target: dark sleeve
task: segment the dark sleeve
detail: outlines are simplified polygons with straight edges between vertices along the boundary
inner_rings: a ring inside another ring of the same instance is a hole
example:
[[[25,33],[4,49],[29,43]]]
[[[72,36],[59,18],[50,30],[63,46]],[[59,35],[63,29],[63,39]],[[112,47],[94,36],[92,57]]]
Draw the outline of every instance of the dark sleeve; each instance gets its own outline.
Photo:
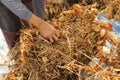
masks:
[[[15,14],[20,18],[26,20],[26,21],[29,20],[32,15],[32,12],[26,8],[27,7],[23,4],[22,4],[21,0],[0,0],[5,6]]]

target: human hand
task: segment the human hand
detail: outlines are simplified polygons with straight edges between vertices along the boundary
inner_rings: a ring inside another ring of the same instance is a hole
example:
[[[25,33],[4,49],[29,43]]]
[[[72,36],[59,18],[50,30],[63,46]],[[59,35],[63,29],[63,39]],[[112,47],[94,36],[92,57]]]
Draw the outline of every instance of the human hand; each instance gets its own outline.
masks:
[[[51,25],[38,17],[33,14],[32,17],[27,21],[30,23],[37,29],[38,29],[43,37],[47,39],[51,42],[58,41],[60,35],[58,30],[57,30]]]

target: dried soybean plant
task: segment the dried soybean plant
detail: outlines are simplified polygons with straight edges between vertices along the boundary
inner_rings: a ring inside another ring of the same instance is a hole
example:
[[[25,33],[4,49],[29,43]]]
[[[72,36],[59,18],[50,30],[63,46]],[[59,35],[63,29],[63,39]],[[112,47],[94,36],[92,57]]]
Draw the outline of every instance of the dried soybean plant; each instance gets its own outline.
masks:
[[[46,0],[46,6],[45,10],[46,16],[46,20],[49,20],[55,17],[60,13],[62,12],[60,11],[66,10],[70,7],[67,1],[68,0]]]
[[[45,19],[48,20],[50,20],[56,17],[57,17],[58,14],[65,10],[71,9],[70,8],[73,4],[78,3],[84,5],[90,5],[96,3],[97,3],[96,8],[100,9],[100,10],[105,8],[106,7],[106,3],[107,4],[111,1],[109,0],[77,0],[79,1],[71,0],[46,0],[46,10],[45,8],[46,15]]]
[[[101,5],[109,3],[110,0],[77,0],[80,2],[87,3],[85,4],[90,4],[99,3]]]
[[[83,3],[84,4],[90,5],[91,4],[97,3],[97,8],[100,9],[101,9],[105,8],[106,4],[107,4],[112,0],[78,0],[78,1]]]
[[[116,20],[120,20],[120,0],[112,0],[107,6],[105,10],[104,10],[106,14],[107,18]]]
[[[110,32],[111,28],[105,26],[109,23],[107,23],[96,21],[94,20],[96,16],[94,15],[97,14],[93,11],[90,11],[81,6],[75,4],[71,10],[64,11],[60,14],[58,19],[55,19],[50,23],[54,26],[59,29],[59,30],[61,34],[59,42],[51,43],[43,38],[37,30],[33,29],[29,29],[21,30],[21,33],[20,40],[16,46],[11,50],[9,54],[9,58],[13,61],[13,65],[11,66],[12,70],[5,78],[5,80],[86,80],[84,79],[89,80],[100,78],[106,80],[116,80],[114,79],[119,80],[119,76],[118,78],[117,76],[112,74],[113,68],[106,69],[106,67],[104,70],[104,64],[102,67],[102,63],[104,63],[107,59],[109,59],[104,56],[104,52],[102,52],[102,49],[105,44],[105,42],[108,38],[108,33]],[[102,58],[98,63],[94,60],[95,56],[97,59]],[[96,64],[94,66],[91,61],[93,61],[92,62]],[[112,79],[106,79],[110,77]]]

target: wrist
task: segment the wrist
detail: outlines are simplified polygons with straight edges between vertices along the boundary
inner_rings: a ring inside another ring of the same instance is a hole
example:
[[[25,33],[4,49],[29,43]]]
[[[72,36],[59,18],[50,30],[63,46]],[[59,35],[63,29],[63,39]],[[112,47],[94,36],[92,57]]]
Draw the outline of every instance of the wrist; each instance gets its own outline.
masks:
[[[35,15],[33,13],[31,17],[28,21],[28,23],[32,24],[36,29],[39,29],[40,27],[41,26],[46,22],[44,21]]]

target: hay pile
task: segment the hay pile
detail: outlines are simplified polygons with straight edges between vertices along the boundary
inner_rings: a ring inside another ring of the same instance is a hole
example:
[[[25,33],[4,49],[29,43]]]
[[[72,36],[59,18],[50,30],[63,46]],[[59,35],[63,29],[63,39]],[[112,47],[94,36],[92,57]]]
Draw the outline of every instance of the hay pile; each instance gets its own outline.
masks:
[[[45,11],[46,15],[45,19],[47,20],[51,20],[51,19],[56,17],[58,15],[60,15],[58,14],[62,12],[62,11],[66,10],[70,7],[67,1],[68,0],[46,0],[46,6]]]
[[[76,5],[75,4],[71,10],[64,11],[60,14],[58,19],[54,19],[51,23],[52,24],[57,28],[58,28],[61,33],[61,36],[59,41],[54,43],[50,43],[50,42],[41,37],[40,33],[37,30],[33,29],[26,29],[21,31],[20,41],[17,43],[15,47],[11,50],[9,54],[9,58],[13,61],[13,65],[11,66],[12,70],[5,78],[4,80],[86,80],[92,80],[96,79],[109,80],[120,80],[120,76],[119,72],[120,66],[120,52],[119,47],[120,49],[120,44],[116,44],[119,42],[115,42],[114,39],[117,41],[114,37],[109,34],[111,29],[111,26],[104,22],[99,21],[95,21],[96,13],[95,11],[91,11],[85,7]],[[114,51],[113,48],[115,47],[111,47],[110,53],[105,53],[107,52],[103,51],[103,47],[105,44],[106,40],[110,41],[114,46],[118,46]]]
[[[71,0],[46,0],[46,6],[45,11],[46,15],[45,19],[48,20],[50,20],[57,17],[61,12],[66,10],[70,9],[70,8],[73,4],[78,3],[82,5],[90,5],[96,3],[97,3],[97,6],[95,7],[99,7],[99,8],[103,6],[104,7],[107,2],[107,0],[102,0],[104,1],[100,0],[92,0],[94,1],[88,0],[77,0],[79,1]]]
[[[104,9],[108,3],[110,3],[111,0],[78,0],[79,2],[77,3],[83,3],[81,4],[88,5],[95,4],[96,3],[97,4],[96,8],[98,8],[100,10]]]
[[[75,0],[46,0],[46,6],[45,11],[46,15],[45,19],[48,20],[52,20],[54,18],[58,17],[59,13],[61,13],[63,11],[70,9],[73,4],[77,3],[81,5],[88,5],[95,4],[96,2],[96,6],[93,7],[95,7],[99,10],[101,10],[105,9],[107,4],[111,2],[109,1],[113,1],[111,0],[77,0],[79,1]]]
[[[105,12],[107,16],[107,18],[116,20],[120,20],[120,0],[113,0],[109,3],[111,4],[108,4],[105,10]]]
[[[105,4],[109,3],[110,0],[78,0],[78,1],[83,3],[90,4],[98,3],[100,5],[104,5],[102,4],[106,5]]]

